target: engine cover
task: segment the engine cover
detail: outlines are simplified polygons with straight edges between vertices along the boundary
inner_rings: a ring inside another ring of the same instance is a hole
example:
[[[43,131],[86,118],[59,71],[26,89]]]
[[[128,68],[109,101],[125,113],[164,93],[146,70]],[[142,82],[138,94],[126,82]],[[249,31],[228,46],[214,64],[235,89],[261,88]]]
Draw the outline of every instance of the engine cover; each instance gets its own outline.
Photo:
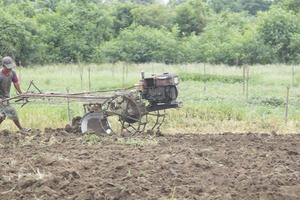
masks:
[[[142,88],[141,89],[141,94],[142,98],[147,100],[152,104],[170,104],[175,102],[177,98],[178,94],[177,85],[179,84],[178,77],[177,75],[167,73],[163,73],[165,74],[155,76],[155,75],[149,78],[143,78],[141,81]]]

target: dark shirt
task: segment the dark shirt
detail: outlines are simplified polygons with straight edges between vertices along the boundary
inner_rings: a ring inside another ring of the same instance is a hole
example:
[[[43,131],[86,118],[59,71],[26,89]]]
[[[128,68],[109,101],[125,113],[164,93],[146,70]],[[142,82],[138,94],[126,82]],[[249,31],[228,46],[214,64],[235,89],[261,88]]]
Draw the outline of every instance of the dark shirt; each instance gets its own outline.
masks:
[[[10,93],[11,83],[17,83],[18,81],[18,79],[15,71],[11,70],[11,71],[6,70],[2,68],[0,74],[0,99],[7,98],[11,97],[10,96]]]

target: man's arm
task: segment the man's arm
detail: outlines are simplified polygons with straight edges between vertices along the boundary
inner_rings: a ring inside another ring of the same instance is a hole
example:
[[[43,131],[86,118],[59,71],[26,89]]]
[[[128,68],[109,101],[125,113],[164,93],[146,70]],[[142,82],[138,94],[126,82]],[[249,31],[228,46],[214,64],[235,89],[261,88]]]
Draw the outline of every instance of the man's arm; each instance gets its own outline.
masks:
[[[21,87],[20,89],[20,85],[17,81],[15,84],[14,82],[14,86],[17,91],[17,94],[22,94]]]
[[[20,87],[19,80],[14,70],[13,73],[12,81],[16,90],[17,90],[17,94],[22,94],[21,88]]]

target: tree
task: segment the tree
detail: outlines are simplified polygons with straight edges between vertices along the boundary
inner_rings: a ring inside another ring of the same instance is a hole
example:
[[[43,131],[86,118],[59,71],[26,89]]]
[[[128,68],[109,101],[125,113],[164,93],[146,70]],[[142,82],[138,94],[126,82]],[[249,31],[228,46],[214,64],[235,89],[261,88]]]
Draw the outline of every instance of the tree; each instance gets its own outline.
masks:
[[[113,23],[114,34],[117,35],[118,35],[120,31],[128,27],[133,23],[133,19],[132,10],[133,9],[136,7],[134,4],[128,3],[121,3],[123,4],[118,4],[116,5],[112,14],[114,18]]]
[[[298,12],[299,14],[300,10],[300,1],[298,0],[277,0],[276,2],[278,6],[290,11],[293,11],[297,13]]]
[[[141,63],[150,62],[154,62],[175,63],[179,62],[181,58],[181,54],[179,49],[179,45],[176,39],[176,33],[172,33],[164,29],[156,29],[148,27],[139,26],[137,27],[131,27],[121,32],[118,37],[100,46],[95,56],[96,62],[103,61],[115,62],[119,61],[134,62]]]
[[[241,9],[248,12],[248,13],[252,15],[256,15],[258,11],[264,11],[268,10],[271,5],[272,5],[272,0],[248,0],[246,1],[241,1]]]
[[[109,12],[106,8],[102,6],[101,9],[93,3],[81,5],[78,3],[72,3],[68,4],[60,4],[57,8],[56,12],[51,11],[42,13],[37,16],[37,21],[40,26],[39,31],[41,43],[43,44],[42,51],[49,60],[46,62],[73,62],[82,61],[89,62],[91,59],[97,46],[105,41],[109,40],[112,34],[112,30],[113,22]]]
[[[240,64],[240,60],[242,56],[240,51],[244,28],[248,21],[245,15],[241,13],[234,13],[224,12],[213,17],[210,23],[205,28],[203,33],[199,37],[198,44],[198,48],[202,49],[203,55],[201,56],[204,60],[203,61],[214,63],[223,63],[231,65]]]
[[[185,1],[187,0],[169,0],[168,3],[168,5],[172,6],[176,6],[184,2]]]
[[[205,3],[201,0],[189,0],[177,6],[175,12],[176,12],[174,22],[178,25],[180,33],[182,36],[189,35],[193,33],[197,34],[201,33],[207,23],[208,16],[209,14],[209,10]]]
[[[300,62],[300,48],[299,50],[300,44],[300,33],[295,33],[292,37],[291,42],[289,48],[294,52],[292,60],[292,64],[293,63],[299,64]]]
[[[270,46],[266,45],[262,39],[257,32],[257,28],[254,22],[247,25],[240,41],[239,49],[237,51],[241,52],[240,53],[240,64],[249,64],[251,65],[259,63],[260,64],[266,64],[277,63],[278,61],[276,55],[274,51]]]
[[[242,0],[209,0],[208,2],[209,6],[216,12],[219,13],[223,11],[240,12],[245,11],[252,15],[257,15],[255,14],[259,11],[264,11],[268,10],[272,3],[272,0],[246,0],[248,1]]]
[[[168,7],[158,4],[151,4],[153,5],[141,6],[140,6],[132,10],[132,14],[133,16],[134,22],[136,25],[149,26],[154,28],[158,28],[165,27],[171,28],[172,24],[171,25],[171,20],[172,14]]]
[[[264,44],[268,45],[274,49],[278,58],[280,62],[286,63],[292,61],[296,54],[297,54],[291,46],[293,39],[300,31],[300,25],[299,18],[295,14],[290,11],[287,11],[279,7],[274,7],[269,11],[265,13],[260,14],[258,18],[258,33],[264,42]]]
[[[0,17],[0,55],[2,56],[7,55],[11,56],[16,59],[16,62],[22,61],[23,64],[29,63],[33,59],[35,52],[34,35],[36,32],[36,28],[33,22],[28,20],[25,18],[21,18],[18,16],[10,14],[10,9],[6,8],[5,11],[0,9],[1,14]],[[19,14],[22,15],[22,13]]]

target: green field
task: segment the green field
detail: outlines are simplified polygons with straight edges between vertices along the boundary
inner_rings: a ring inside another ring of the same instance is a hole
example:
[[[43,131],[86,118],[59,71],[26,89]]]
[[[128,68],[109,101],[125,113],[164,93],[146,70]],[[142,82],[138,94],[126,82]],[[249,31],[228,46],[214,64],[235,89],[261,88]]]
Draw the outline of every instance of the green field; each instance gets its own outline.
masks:
[[[170,133],[209,133],[232,132],[263,132],[294,133],[298,132],[300,125],[300,66],[277,65],[261,66],[263,65],[250,66],[249,79],[248,100],[246,96],[246,88],[243,92],[244,81],[243,76],[243,68],[218,65],[191,64],[183,65],[145,64],[120,64],[86,65],[62,65],[38,66],[16,69],[21,81],[22,88],[25,92],[31,79],[44,92],[66,92],[67,88],[72,92],[106,89],[133,86],[140,78],[140,72],[144,71],[146,75],[157,74],[164,72],[177,73],[181,79],[179,87],[179,98],[183,103],[183,108],[168,111],[166,122],[163,126],[163,131]],[[68,122],[67,103],[52,104],[37,102],[32,102],[21,108],[20,104],[14,105],[17,109],[22,123],[27,127],[42,129],[46,127],[64,127]],[[83,111],[80,103],[72,103],[72,116],[82,115]],[[287,124],[285,120],[285,104],[288,85],[290,88],[288,118]],[[11,121],[6,120],[2,125],[1,129],[15,129]],[[91,84],[89,89],[89,69]],[[15,95],[14,89],[11,96]]]

